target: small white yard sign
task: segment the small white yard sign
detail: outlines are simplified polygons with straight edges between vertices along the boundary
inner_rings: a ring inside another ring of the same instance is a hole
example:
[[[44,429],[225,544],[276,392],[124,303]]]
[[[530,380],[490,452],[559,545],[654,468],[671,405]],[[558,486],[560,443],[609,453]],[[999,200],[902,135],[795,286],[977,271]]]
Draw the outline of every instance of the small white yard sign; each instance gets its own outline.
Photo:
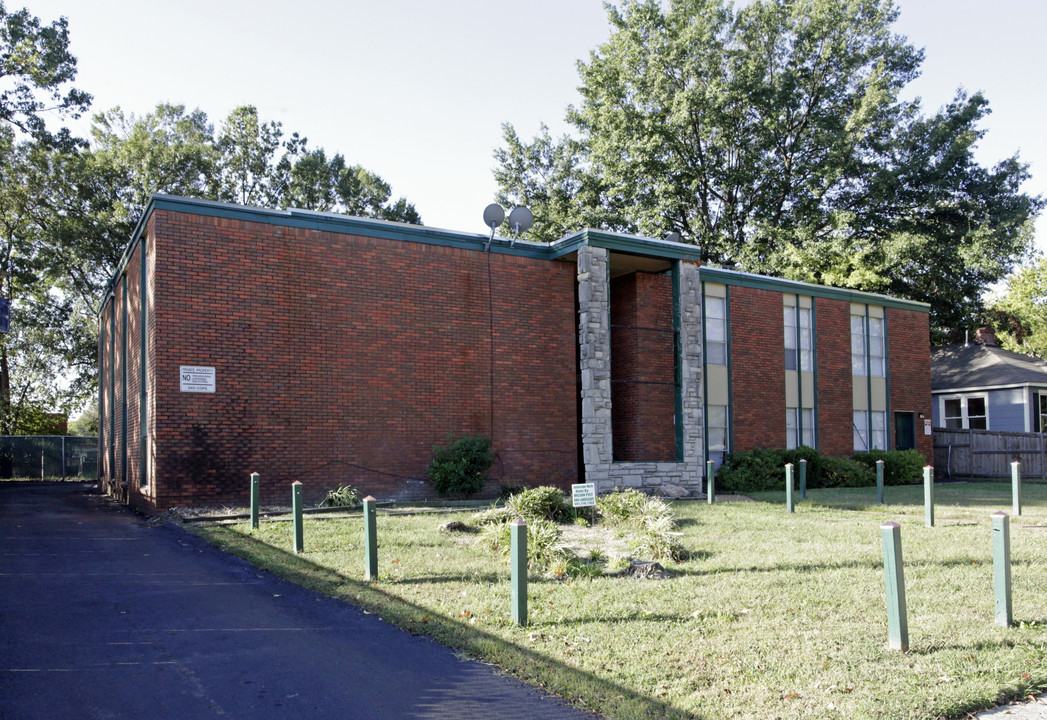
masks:
[[[590,507],[596,505],[596,491],[594,483],[572,484],[572,499],[574,508],[583,507]]]

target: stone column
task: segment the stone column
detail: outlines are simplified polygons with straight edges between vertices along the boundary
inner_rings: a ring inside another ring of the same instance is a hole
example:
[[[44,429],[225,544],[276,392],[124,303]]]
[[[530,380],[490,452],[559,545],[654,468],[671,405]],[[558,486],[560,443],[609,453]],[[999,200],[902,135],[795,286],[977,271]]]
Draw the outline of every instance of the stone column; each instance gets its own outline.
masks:
[[[579,331],[579,350],[581,381],[582,419],[582,446],[587,482],[598,482],[606,477],[607,469],[613,460],[611,414],[610,311],[608,257],[607,249],[585,245],[578,249],[577,264]]]
[[[675,300],[679,309],[680,384],[679,390],[682,402],[683,444],[682,460],[686,465],[700,468],[704,463],[704,405],[702,329],[703,315],[699,266],[693,263],[680,261],[678,269],[678,296]]]

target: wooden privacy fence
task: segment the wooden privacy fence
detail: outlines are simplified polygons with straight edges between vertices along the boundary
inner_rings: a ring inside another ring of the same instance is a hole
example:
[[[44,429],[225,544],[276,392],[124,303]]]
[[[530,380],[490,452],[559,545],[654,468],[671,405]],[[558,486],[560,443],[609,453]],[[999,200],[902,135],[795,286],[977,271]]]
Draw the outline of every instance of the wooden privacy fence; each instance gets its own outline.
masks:
[[[934,444],[934,464],[937,476],[1009,477],[1011,473],[1010,464],[1014,461],[1020,461],[1023,477],[1047,480],[1047,470],[1045,436],[1039,433],[1003,432],[980,430],[936,429],[933,434]]]

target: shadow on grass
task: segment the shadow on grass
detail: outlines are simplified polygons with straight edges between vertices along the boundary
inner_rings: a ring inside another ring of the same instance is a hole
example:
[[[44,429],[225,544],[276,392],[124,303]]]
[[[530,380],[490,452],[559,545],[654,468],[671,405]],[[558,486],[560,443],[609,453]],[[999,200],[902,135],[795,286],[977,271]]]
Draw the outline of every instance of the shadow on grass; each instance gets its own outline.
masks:
[[[366,582],[347,577],[287,551],[221,526],[191,528],[192,532],[215,545],[285,579],[319,593],[349,602],[378,615],[383,620],[414,634],[426,635],[443,644],[479,659],[499,666],[518,679],[557,695],[580,708],[622,718],[640,720],[660,718],[679,719],[697,717],[641,694],[630,688],[599,678],[447,616],[419,606]],[[651,616],[652,621],[663,621],[677,618],[658,618]],[[429,582],[419,577],[413,582]]]

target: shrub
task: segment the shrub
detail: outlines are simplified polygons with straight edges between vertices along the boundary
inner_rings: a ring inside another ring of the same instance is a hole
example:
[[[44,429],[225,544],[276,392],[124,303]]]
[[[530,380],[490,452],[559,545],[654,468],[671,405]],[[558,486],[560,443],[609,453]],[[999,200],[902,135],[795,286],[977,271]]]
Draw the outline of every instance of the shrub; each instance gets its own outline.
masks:
[[[812,448],[803,447],[793,450],[774,450],[760,449],[727,453],[717,477],[718,488],[740,493],[771,491],[785,491],[785,464],[790,462],[797,466],[802,458],[807,461],[806,480],[808,488],[841,487],[859,487],[875,484],[875,477],[867,466],[850,459],[821,455]]]
[[[561,541],[561,533],[556,524],[549,520],[538,518],[527,521],[527,547],[528,567],[539,572],[551,572],[555,575],[573,559],[573,554]],[[479,541],[490,549],[500,553],[506,561],[511,560],[511,522],[486,525]]]
[[[506,502],[506,506],[515,514],[528,521],[535,519],[545,519],[556,523],[573,521],[575,514],[574,509],[562,491],[554,487],[543,486],[528,489],[511,496]]]
[[[758,448],[753,450],[726,453],[722,466],[717,474],[716,481],[718,489],[746,494],[754,492],[784,490],[784,462],[782,458],[782,452]],[[808,482],[812,481],[810,469],[808,468]]]
[[[923,476],[924,458],[915,449],[900,451],[891,451],[875,450],[855,454],[853,459],[871,468],[875,482],[875,464],[877,460],[884,460],[884,485],[918,484],[922,482]]]
[[[515,513],[509,508],[504,506],[493,506],[485,510],[475,513],[472,517],[473,524],[481,527],[491,525],[495,525],[509,522],[515,517]]]
[[[614,491],[597,498],[597,507],[602,519],[611,524],[620,524],[639,514],[649,499],[647,495],[634,489],[621,490],[616,488]]]
[[[820,460],[820,478],[822,482],[818,487],[867,487],[875,484],[875,474],[867,466],[852,459],[824,456]]]
[[[318,507],[332,507],[355,508],[362,506],[362,500],[358,490],[349,485],[342,485],[340,484],[337,489],[328,491],[326,496],[318,505]]]
[[[453,435],[448,435],[448,447],[435,446],[427,471],[427,475],[438,493],[446,497],[462,497],[474,494],[482,489],[487,479],[489,470],[493,461],[493,453],[490,440],[485,437],[476,435],[466,435],[453,442]]]

